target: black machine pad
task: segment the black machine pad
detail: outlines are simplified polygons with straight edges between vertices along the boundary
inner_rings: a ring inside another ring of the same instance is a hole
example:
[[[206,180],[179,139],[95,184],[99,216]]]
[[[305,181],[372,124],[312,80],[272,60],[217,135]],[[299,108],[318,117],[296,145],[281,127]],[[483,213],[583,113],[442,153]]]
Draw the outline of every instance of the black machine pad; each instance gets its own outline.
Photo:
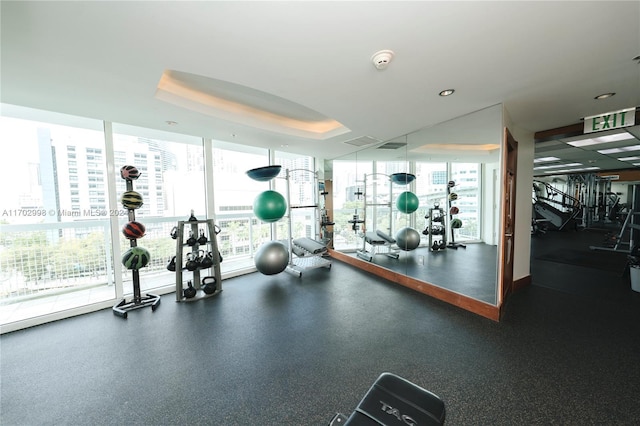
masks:
[[[396,375],[389,373],[382,373],[363,398],[354,412],[344,424],[348,426],[406,426],[443,425],[445,418],[445,406],[443,401],[436,395]]]

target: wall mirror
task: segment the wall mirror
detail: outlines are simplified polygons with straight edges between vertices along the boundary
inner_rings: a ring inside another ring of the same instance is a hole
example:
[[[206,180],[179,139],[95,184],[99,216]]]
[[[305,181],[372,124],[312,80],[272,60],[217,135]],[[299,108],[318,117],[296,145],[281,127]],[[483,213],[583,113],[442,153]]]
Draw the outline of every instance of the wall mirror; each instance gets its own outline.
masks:
[[[503,125],[502,105],[496,105],[387,141],[381,142],[345,156],[325,162],[325,176],[332,186],[333,227],[332,243],[335,250],[359,262],[359,266],[374,265],[491,305],[496,305],[498,298],[498,282],[497,265],[500,222],[500,172]]]

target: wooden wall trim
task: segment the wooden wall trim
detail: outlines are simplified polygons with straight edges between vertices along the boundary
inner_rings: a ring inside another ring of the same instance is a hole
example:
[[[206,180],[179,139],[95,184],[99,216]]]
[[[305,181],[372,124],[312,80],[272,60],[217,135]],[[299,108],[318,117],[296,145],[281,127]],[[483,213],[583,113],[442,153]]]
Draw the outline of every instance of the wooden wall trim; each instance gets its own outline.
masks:
[[[531,274],[516,280],[514,280],[513,287],[514,292],[531,285],[532,281]]]
[[[494,321],[499,321],[500,317],[500,307],[459,294],[423,281],[418,280],[382,267],[378,265],[360,260],[346,254],[333,250],[329,250],[329,253],[332,258],[378,276],[394,283],[398,284],[434,298],[443,301]]]
[[[615,171],[615,170],[597,173],[596,175],[601,177],[614,176],[614,175],[619,177],[611,182],[637,181],[640,180],[640,170],[635,169],[633,170],[621,170]]]

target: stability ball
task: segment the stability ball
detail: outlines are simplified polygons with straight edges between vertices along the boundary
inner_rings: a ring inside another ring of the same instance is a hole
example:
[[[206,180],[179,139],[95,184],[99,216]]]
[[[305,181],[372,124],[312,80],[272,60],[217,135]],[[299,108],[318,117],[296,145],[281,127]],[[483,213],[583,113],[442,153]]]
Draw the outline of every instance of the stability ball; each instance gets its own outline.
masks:
[[[287,247],[279,241],[272,241],[264,244],[258,249],[254,256],[255,265],[258,271],[266,275],[272,275],[277,274],[285,270],[289,261],[289,253]]]
[[[399,230],[396,235],[396,242],[399,249],[406,251],[410,251],[415,249],[419,246],[420,242],[420,234],[414,229],[410,227],[406,227]]]
[[[283,196],[277,192],[270,189],[259,194],[254,200],[253,207],[254,214],[260,219],[265,222],[275,222],[281,219],[284,215],[286,211],[286,202]]]
[[[418,209],[419,203],[418,197],[413,193],[409,191],[405,191],[400,194],[397,199],[396,204],[397,207],[400,212],[408,214],[415,212]]]

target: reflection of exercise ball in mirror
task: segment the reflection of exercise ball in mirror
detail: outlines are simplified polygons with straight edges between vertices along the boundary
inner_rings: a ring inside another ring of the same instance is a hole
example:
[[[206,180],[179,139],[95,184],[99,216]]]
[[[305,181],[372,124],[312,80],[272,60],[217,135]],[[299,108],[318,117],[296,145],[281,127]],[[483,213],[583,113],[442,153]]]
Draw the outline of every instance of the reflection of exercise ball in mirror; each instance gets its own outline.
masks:
[[[406,227],[399,230],[396,235],[396,243],[399,249],[406,251],[410,251],[415,249],[419,246],[420,242],[420,234],[414,229],[410,227]]]
[[[253,207],[254,214],[261,220],[265,222],[275,222],[281,219],[284,215],[286,211],[286,202],[284,197],[278,192],[272,190],[268,190],[259,194],[254,200]]]
[[[396,205],[399,211],[403,213],[409,214],[414,212],[418,209],[419,203],[418,197],[414,193],[409,191],[405,191],[399,195],[396,201]]]
[[[257,251],[254,256],[255,265],[258,271],[265,275],[275,275],[285,270],[289,261],[289,253],[287,247],[279,241],[271,241],[262,245]]]

